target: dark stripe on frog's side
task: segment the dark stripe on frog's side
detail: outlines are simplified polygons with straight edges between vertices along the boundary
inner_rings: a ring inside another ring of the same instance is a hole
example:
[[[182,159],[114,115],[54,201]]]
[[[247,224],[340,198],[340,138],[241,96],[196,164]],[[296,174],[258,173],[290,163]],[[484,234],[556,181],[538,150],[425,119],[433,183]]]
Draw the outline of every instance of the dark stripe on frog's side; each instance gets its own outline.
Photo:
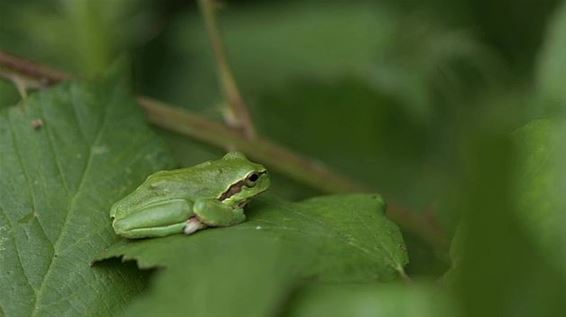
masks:
[[[245,180],[241,180],[234,184],[229,187],[228,190],[223,193],[222,194],[219,198],[220,201],[223,201],[233,196],[233,195],[238,193],[241,192],[243,186],[245,186]]]
[[[221,195],[218,199],[221,201],[223,201],[227,199],[240,192],[245,185],[246,187],[246,179],[243,179],[233,184],[223,193]],[[266,171],[262,171],[260,172],[255,172],[259,177],[260,179],[265,173],[266,175]]]

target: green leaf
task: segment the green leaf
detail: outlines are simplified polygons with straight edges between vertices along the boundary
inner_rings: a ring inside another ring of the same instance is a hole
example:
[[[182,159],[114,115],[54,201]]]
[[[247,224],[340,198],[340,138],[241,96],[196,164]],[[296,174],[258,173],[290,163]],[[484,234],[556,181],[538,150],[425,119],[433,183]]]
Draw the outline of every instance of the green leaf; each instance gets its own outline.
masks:
[[[556,11],[554,18],[550,24],[542,50],[538,59],[537,82],[538,93],[548,102],[554,103],[554,106],[558,106],[562,108],[566,107],[566,92],[564,88],[564,75],[566,71],[566,3],[563,3]]]
[[[562,119],[542,119],[533,121],[517,131],[514,136],[518,149],[516,184],[515,194],[517,207],[521,222],[542,252],[546,256],[555,264],[557,269],[565,273],[566,255],[566,231],[563,226],[566,221],[566,198],[564,194],[566,190],[566,169],[563,164],[566,160],[566,146],[564,142],[564,136],[566,136],[566,122]]]
[[[466,172],[457,186],[462,212],[462,220],[451,249],[453,268],[446,280],[453,289],[463,311],[469,316],[560,316],[566,308],[566,304],[562,299],[566,287],[565,280],[558,272],[559,266],[549,264],[554,254],[563,253],[563,240],[549,241],[544,237],[549,235],[559,238],[563,231],[563,209],[556,203],[554,193],[564,193],[564,187],[553,189],[552,184],[560,184],[558,175],[551,175],[561,170],[547,167],[557,167],[556,163],[565,161],[556,160],[550,154],[559,149],[555,141],[563,140],[549,121],[533,121],[513,136],[500,133],[500,126],[496,130],[485,124],[478,130],[476,125],[473,133],[463,145],[467,149],[462,157],[462,164]]]
[[[404,285],[396,284],[385,285],[381,284],[323,284],[308,287],[295,295],[296,300],[291,302],[291,307],[285,316],[292,317],[341,317],[345,316],[354,317],[378,317],[382,316],[411,317],[427,317],[456,316],[454,306],[447,294],[427,284]]]
[[[128,312],[128,316],[185,315],[198,316],[269,316],[275,313],[294,286],[304,278],[338,282],[391,281],[403,273],[403,267],[408,261],[403,241],[398,227],[384,216],[384,203],[378,195],[345,195],[314,198],[298,203],[292,203],[270,198],[261,199],[247,211],[249,220],[238,226],[205,230],[193,236],[174,235],[169,237],[136,241],[124,241],[112,247],[103,254],[101,258],[123,255],[124,259],[136,259],[141,268],[165,266],[166,270],[159,275],[154,287],[148,295],[135,302]]]
[[[114,268],[109,266],[89,267],[93,255],[116,241],[108,216],[109,206],[141,182],[150,173],[169,164],[160,140],[146,127],[143,118],[133,100],[129,98],[120,85],[108,82],[103,84],[85,84],[69,83],[31,96],[19,106],[2,110],[0,114],[0,309],[6,316],[60,316],[64,315],[107,316],[118,310],[143,288],[145,278],[133,267]]]

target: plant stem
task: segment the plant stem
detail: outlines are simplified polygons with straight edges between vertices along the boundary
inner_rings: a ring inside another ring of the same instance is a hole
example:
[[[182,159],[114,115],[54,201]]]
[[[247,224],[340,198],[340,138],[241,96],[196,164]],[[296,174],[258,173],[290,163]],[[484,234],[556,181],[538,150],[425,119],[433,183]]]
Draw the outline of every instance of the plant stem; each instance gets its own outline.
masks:
[[[226,50],[223,43],[221,34],[218,27],[215,10],[216,10],[214,0],[199,0],[199,4],[215,58],[218,71],[219,82],[225,98],[228,104],[232,119],[225,120],[228,125],[242,131],[245,137],[249,139],[257,137],[250,113],[238,87],[226,55]]]
[[[46,86],[68,79],[69,75],[57,70],[52,69],[40,64],[8,54],[4,52],[0,51],[0,71],[4,76],[9,79],[3,69],[14,71],[21,77],[26,77],[34,82],[34,86],[28,85],[27,88],[36,88]]]
[[[305,158],[279,145],[260,137],[250,140],[222,124],[208,120],[202,117],[146,97],[139,97],[138,102],[146,111],[149,121],[158,126],[201,141],[220,147],[232,147],[245,153],[256,160],[266,163],[269,167],[277,170],[294,179],[325,192],[335,193],[340,192],[370,191],[367,187],[355,183],[347,178],[332,172],[320,162]]]
[[[272,168],[292,178],[325,192],[332,193],[361,191],[370,193],[375,191],[337,174],[326,167],[322,163],[305,157],[283,146],[261,137],[251,140],[226,125],[212,121],[204,117],[144,96],[139,96],[138,101],[141,107],[145,110],[148,120],[159,127],[223,148],[232,146]],[[27,88],[38,88],[45,87],[70,78],[71,76],[24,59],[6,54],[0,51],[0,76],[13,80],[14,76],[19,76]],[[448,242],[444,233],[429,214],[419,214],[405,210],[394,204],[389,203],[387,212],[388,216],[405,230],[419,236],[435,248],[442,251],[446,250]]]

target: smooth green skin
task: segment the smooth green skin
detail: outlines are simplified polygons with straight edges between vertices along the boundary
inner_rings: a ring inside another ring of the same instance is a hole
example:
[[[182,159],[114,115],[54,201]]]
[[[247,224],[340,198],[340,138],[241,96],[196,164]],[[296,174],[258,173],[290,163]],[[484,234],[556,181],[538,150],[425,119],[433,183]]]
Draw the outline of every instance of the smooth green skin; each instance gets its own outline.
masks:
[[[134,191],[113,205],[109,215],[114,219],[112,224],[116,234],[128,238],[136,238],[159,237],[183,232],[188,220],[195,217],[202,223],[208,226],[230,226],[243,222],[245,218],[243,207],[249,200],[267,189],[270,183],[269,176],[264,166],[251,162],[242,154],[238,152],[230,152],[221,159],[202,163],[192,167],[168,171],[160,171],[151,175]],[[233,195],[221,201],[221,196],[233,186],[241,181],[245,182],[240,192]],[[254,182],[248,179],[253,173],[260,177]]]

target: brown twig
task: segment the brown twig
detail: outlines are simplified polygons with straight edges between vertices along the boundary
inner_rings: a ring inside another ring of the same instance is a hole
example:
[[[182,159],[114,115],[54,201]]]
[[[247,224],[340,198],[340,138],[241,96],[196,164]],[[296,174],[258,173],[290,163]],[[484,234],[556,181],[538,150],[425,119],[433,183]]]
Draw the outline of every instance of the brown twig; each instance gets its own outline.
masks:
[[[247,139],[252,139],[257,136],[254,127],[249,110],[242,96],[238,87],[226,55],[226,50],[223,43],[221,34],[218,27],[215,10],[216,10],[214,0],[199,0],[199,4],[211,44],[218,70],[218,75],[221,88],[225,98],[229,106],[230,114],[229,118],[224,119],[228,125],[241,131]]]
[[[46,86],[68,79],[68,75],[64,73],[30,61],[25,59],[19,58],[1,51],[0,52],[0,64],[4,68],[17,72],[19,76],[27,77],[36,81],[36,86]]]
[[[200,116],[146,97],[138,97],[138,102],[146,111],[149,121],[158,126],[201,141],[220,147],[229,147],[237,149],[245,153],[252,158],[265,163],[270,167],[277,170],[294,179],[326,192],[343,192],[369,191],[369,189],[331,171],[320,162],[305,158],[279,145],[260,137],[250,140],[225,125],[204,118]]]
[[[174,106],[143,96],[139,96],[138,101],[141,107],[145,110],[148,120],[159,127],[220,147],[233,147],[298,181],[308,184],[322,191],[332,193],[341,192],[368,191],[372,190],[349,179],[332,172],[320,162],[309,159],[269,140],[260,137],[251,140],[227,126]],[[0,52],[0,75],[8,79],[18,76],[25,81],[26,87],[44,87],[72,77],[64,73],[32,62],[27,60]],[[404,229],[417,235],[439,250],[445,250],[448,243],[443,232],[436,223],[427,216],[420,215],[403,209],[393,204],[389,204],[387,215]]]

